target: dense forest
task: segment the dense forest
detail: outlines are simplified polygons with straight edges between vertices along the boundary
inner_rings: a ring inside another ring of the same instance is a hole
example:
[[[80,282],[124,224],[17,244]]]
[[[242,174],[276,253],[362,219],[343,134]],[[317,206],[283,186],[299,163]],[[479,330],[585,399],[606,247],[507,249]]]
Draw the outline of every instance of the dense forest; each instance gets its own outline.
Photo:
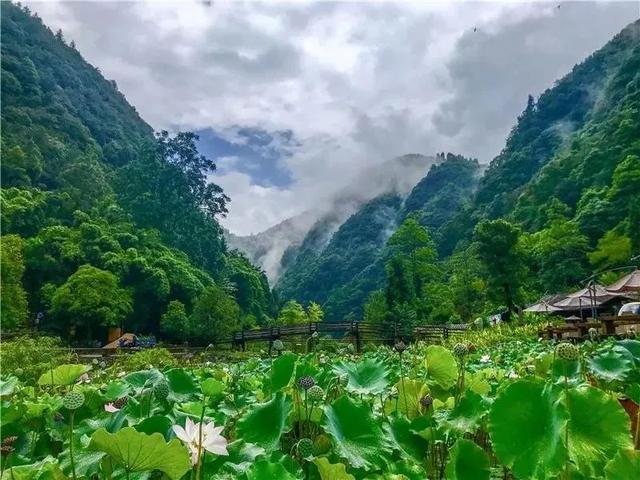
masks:
[[[126,331],[157,334],[174,341],[209,341],[236,328],[265,323],[277,315],[277,306],[264,273],[252,265],[242,253],[227,250],[217,218],[226,213],[227,196],[206,177],[216,169],[213,162],[197,153],[193,133],[155,133],[128,103],[113,81],[105,80],[99,70],[85,62],[72,41],[68,43],[60,31],[54,34],[27,8],[2,1],[2,326],[6,331],[38,323],[38,327],[73,340],[104,339],[106,327],[123,325]]]
[[[453,155],[439,156],[439,161],[407,197],[377,197],[345,222],[325,246],[312,244],[322,226],[313,228],[276,286],[281,295],[321,303],[329,320],[344,318],[364,318],[371,321],[398,321],[406,324],[469,321],[480,315],[499,312],[509,313],[546,293],[567,291],[579,285],[590,273],[629,264],[640,248],[640,22],[633,23],[536,99],[530,95],[502,150],[481,175],[477,163]]]
[[[640,21],[628,27],[536,99],[529,97],[500,154],[483,170],[476,160],[449,153],[438,153],[436,161],[409,193],[389,191],[367,202],[337,228],[320,220],[282,256],[282,273],[272,291],[265,274],[242,253],[228,248],[218,219],[227,213],[228,196],[209,178],[216,171],[214,162],[198,153],[194,133],[153,132],[110,80],[86,62],[60,30],[54,34],[27,8],[2,1],[2,324],[8,330],[34,326],[74,341],[103,340],[108,326],[123,326],[126,331],[155,334],[171,342],[208,342],[239,328],[310,321],[351,319],[404,324],[466,322],[495,312],[511,313],[543,294],[576,288],[592,272],[628,264],[640,250]]]

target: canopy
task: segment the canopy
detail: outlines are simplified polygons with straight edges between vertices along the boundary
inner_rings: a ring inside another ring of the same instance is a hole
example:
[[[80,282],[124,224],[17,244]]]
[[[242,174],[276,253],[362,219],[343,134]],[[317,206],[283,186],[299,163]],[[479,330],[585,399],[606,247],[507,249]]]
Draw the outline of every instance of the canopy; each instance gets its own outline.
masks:
[[[556,302],[554,306],[564,309],[587,309],[592,307],[596,307],[620,295],[606,290],[602,285],[594,284],[570,294],[563,300]]]
[[[524,312],[545,313],[554,312],[562,310],[561,308],[555,306],[550,304],[545,301],[540,301],[524,309]]]
[[[640,292],[640,270],[637,269],[623,277],[616,282],[606,288],[609,292],[613,292],[617,293],[622,292]]]

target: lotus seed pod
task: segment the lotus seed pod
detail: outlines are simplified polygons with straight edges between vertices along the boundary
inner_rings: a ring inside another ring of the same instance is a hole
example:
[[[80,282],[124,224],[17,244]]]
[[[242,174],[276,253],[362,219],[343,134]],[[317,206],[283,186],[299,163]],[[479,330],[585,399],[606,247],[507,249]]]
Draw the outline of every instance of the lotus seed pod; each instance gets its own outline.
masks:
[[[324,397],[324,391],[319,385],[315,385],[313,386],[307,390],[307,394],[308,398],[312,401],[322,401]]]
[[[19,368],[16,368],[14,372],[15,376],[20,377],[24,374],[24,370],[22,368],[18,367]]]
[[[590,329],[589,327],[588,333],[590,337],[590,338],[594,339],[598,334],[597,329],[593,327],[591,327]]]
[[[311,439],[307,438],[302,438],[297,444],[296,448],[299,455],[303,458],[313,457],[314,445]]]
[[[64,396],[63,401],[63,406],[67,409],[72,411],[82,407],[85,401],[85,397],[81,392],[71,391]]]
[[[397,352],[401,354],[405,351],[407,347],[405,343],[402,341],[398,341],[394,346],[394,348]]]
[[[347,350],[349,353],[353,353],[355,350],[355,348],[353,344],[348,344],[347,346]]]
[[[426,394],[428,395],[424,395],[420,400],[420,403],[423,407],[427,409],[433,404],[433,400],[431,396],[431,395]]]
[[[104,367],[105,369],[107,365],[105,361],[101,361],[99,364],[100,368],[104,369]]]
[[[95,367],[96,366],[100,363],[99,362],[98,360],[94,358],[92,361],[92,363]]]
[[[556,354],[561,360],[568,361],[573,361],[577,360],[579,355],[579,351],[577,347],[571,343],[567,342],[563,342],[558,344],[556,348]]]
[[[285,350],[284,349],[284,345],[282,341],[278,339],[274,340],[272,345],[274,350],[279,351]]]
[[[329,452],[331,450],[332,446],[330,438],[327,435],[321,434],[316,437],[314,441],[313,450],[315,455],[322,455]]]
[[[168,383],[164,380],[160,380],[154,384],[153,389],[154,394],[156,398],[160,400],[164,400],[168,397],[169,393],[169,387]]]
[[[302,376],[298,381],[298,386],[304,390],[308,390],[316,384],[315,380],[313,377],[309,376]]]
[[[120,409],[124,408],[127,404],[129,399],[128,396],[125,395],[125,396],[119,398],[113,402],[114,407]]]
[[[468,352],[468,349],[466,344],[462,343],[456,343],[453,348],[453,351],[455,355],[461,358],[465,356]]]

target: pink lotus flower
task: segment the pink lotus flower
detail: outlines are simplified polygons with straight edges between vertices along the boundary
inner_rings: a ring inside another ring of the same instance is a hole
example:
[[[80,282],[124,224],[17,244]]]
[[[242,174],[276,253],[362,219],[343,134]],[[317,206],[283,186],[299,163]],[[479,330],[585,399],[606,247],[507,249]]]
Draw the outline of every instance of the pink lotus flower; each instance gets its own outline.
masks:
[[[104,410],[109,413],[114,413],[120,411],[120,409],[116,407],[115,407],[113,403],[109,403],[105,405],[104,406]]]
[[[228,456],[227,445],[227,440],[219,434],[224,430],[224,426],[216,427],[213,422],[202,424],[202,444],[199,443],[200,437],[200,423],[195,423],[189,418],[187,418],[185,428],[179,425],[174,425],[172,428],[177,437],[185,443],[190,451],[192,464],[195,465],[198,461],[198,456],[200,448],[208,451],[214,454]]]

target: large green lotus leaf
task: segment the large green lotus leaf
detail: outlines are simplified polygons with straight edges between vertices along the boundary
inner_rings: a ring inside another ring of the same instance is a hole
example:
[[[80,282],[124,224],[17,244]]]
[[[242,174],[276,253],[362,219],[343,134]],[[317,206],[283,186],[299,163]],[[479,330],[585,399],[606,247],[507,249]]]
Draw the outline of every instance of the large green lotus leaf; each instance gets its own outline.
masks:
[[[567,419],[566,409],[557,404],[557,396],[540,379],[526,379],[513,382],[499,393],[490,410],[488,429],[496,455],[501,462],[512,469],[516,477],[529,479],[546,478],[552,476],[560,471],[566,461],[566,450],[561,439]]]
[[[202,469],[202,478],[218,478],[213,474],[225,472],[230,474],[229,478],[244,478],[243,474],[255,463],[258,456],[264,454],[264,450],[252,444],[248,444],[240,440],[237,440],[227,445],[228,456],[210,455],[206,455]]]
[[[271,391],[274,392],[286,387],[290,382],[294,374],[296,365],[297,355],[290,352],[282,355],[273,361],[271,372]]]
[[[459,403],[450,411],[443,421],[443,426],[448,430],[458,434],[473,433],[478,429],[483,418],[486,414],[488,410],[487,404],[481,396],[470,390],[466,390],[464,394],[460,399]]]
[[[465,384],[468,389],[480,395],[488,395],[491,391],[491,385],[487,379],[490,375],[490,369],[485,369],[477,372],[468,374],[465,378]]]
[[[430,345],[425,352],[426,357],[425,364],[429,379],[435,382],[442,388],[447,390],[456,385],[458,376],[457,365],[455,358],[449,350],[441,346],[435,345]]]
[[[145,386],[149,386],[158,381],[163,379],[164,377],[161,372],[156,369],[151,369],[147,370],[142,370],[134,372],[128,374],[123,378],[125,382],[132,386],[136,388],[141,388]]]
[[[568,442],[568,448],[570,457],[575,463],[582,474],[589,476],[595,476],[602,472],[605,464],[621,449],[632,448],[632,442],[630,434],[630,421],[628,416],[617,400],[603,391],[591,386],[583,386],[579,388],[567,390],[567,395],[564,402],[570,414],[568,426],[569,431]]]
[[[208,378],[200,381],[201,390],[204,395],[208,397],[217,397],[225,391],[226,387],[225,383],[221,381],[214,378]]]
[[[389,436],[395,443],[397,449],[401,451],[404,455],[412,457],[420,463],[423,462],[427,451],[428,444],[426,440],[414,432],[414,425],[405,417],[401,415],[395,415],[389,418],[389,423],[385,424],[385,430]]]
[[[195,398],[196,394],[200,392],[200,387],[193,374],[182,368],[176,368],[170,370],[165,373],[170,389],[169,395],[168,399],[172,401],[184,402]]]
[[[320,457],[313,460],[313,462],[317,467],[321,480],[355,480],[354,476],[346,472],[346,468],[344,464],[340,463],[332,464],[324,457]]]
[[[628,450],[622,450],[617,453],[614,458],[608,462],[605,468],[605,476],[606,480],[627,480],[640,478],[640,451],[630,449]]]
[[[339,374],[346,374],[348,378],[347,390],[357,394],[371,394],[375,395],[383,392],[388,385],[389,370],[381,360],[371,358],[367,358],[356,363],[352,362],[339,362],[334,367],[334,371]]]
[[[625,339],[617,342],[616,344],[626,349],[631,353],[635,360],[637,364],[640,364],[640,340]]]
[[[606,382],[619,381],[621,382],[627,379],[634,367],[634,359],[631,353],[624,347],[617,345],[612,348],[601,352],[591,358],[587,361],[590,371],[598,378]]]
[[[141,421],[140,423],[136,424],[134,428],[138,431],[148,434],[159,433],[166,439],[169,432],[171,430],[172,424],[171,420],[167,416],[161,415],[155,415]]]
[[[484,451],[472,441],[465,439],[459,439],[450,451],[450,457],[445,472],[447,480],[490,480],[490,474],[489,461]]]
[[[4,396],[8,396],[12,394],[18,384],[18,379],[12,376],[5,379],[0,379],[0,397]]]
[[[369,469],[382,461],[387,451],[393,446],[373,417],[369,405],[356,403],[346,396],[342,396],[329,405],[324,407],[325,413],[323,424],[325,431],[332,436],[336,443],[336,450],[339,455],[347,460],[350,465],[356,468]]]
[[[271,400],[265,403],[254,405],[250,408],[248,412],[238,423],[238,436],[246,442],[255,444],[263,448],[267,451],[273,450],[279,446],[280,437],[286,431],[287,423],[287,419],[290,414],[292,406],[291,400],[283,392],[278,392]]]
[[[156,433],[151,435],[136,431],[133,427],[126,427],[111,435],[104,429],[97,430],[92,436],[89,448],[93,450],[105,452],[117,463],[121,464],[125,469],[131,472],[138,472],[159,470],[173,480],[178,480],[191,468],[190,459],[186,449],[177,438],[167,443],[161,434]]]
[[[104,397],[109,401],[114,401],[128,394],[130,389],[128,385],[122,381],[116,380],[106,385],[106,389],[104,391]]]
[[[89,371],[91,367],[87,365],[75,364],[64,364],[42,374],[38,381],[38,385],[70,385],[76,382],[80,376]]]
[[[295,477],[289,472],[286,469],[281,463],[274,463],[264,459],[262,459],[254,463],[249,469],[246,474],[248,480],[295,480]]]
[[[420,415],[421,411],[420,399],[429,392],[429,387],[419,380],[413,380],[405,377],[404,381],[398,381],[395,385],[398,391],[397,399],[391,399],[387,401],[385,410],[388,414],[396,411],[403,414],[412,419]]]

